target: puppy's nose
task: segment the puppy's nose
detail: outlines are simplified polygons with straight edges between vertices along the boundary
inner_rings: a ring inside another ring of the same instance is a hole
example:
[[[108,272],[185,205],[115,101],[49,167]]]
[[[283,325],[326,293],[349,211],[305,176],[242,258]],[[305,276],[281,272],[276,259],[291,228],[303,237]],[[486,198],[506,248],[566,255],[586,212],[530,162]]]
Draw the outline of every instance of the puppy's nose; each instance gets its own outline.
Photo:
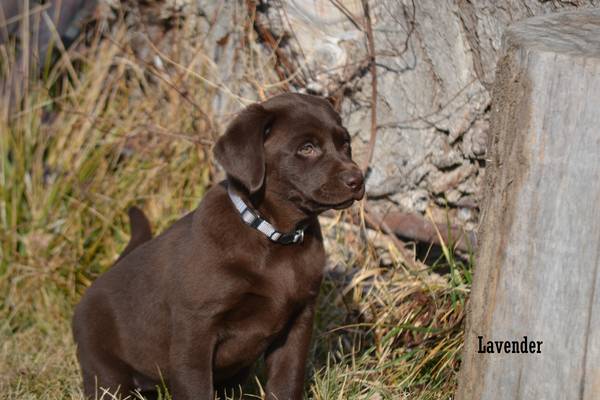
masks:
[[[341,173],[341,179],[345,185],[353,191],[358,191],[362,188],[364,181],[363,175],[360,170],[356,169],[345,171]]]

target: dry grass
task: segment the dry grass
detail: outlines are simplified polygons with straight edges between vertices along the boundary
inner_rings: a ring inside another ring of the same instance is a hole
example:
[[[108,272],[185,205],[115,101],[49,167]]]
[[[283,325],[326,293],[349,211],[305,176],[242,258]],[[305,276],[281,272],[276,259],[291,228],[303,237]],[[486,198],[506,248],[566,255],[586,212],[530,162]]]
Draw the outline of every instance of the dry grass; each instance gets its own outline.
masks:
[[[164,67],[158,68],[133,56],[130,36],[122,24],[116,23],[101,41],[99,35],[90,37],[88,44],[61,55],[57,63],[40,79],[27,79],[22,103],[8,109],[9,92],[1,93],[0,146],[0,397],[8,399],[81,399],[80,379],[70,332],[72,308],[88,285],[115,260],[128,239],[125,211],[132,204],[143,207],[158,232],[196,205],[214,178],[209,147],[223,125],[213,114],[212,103],[217,95],[227,97],[233,104],[246,102],[236,95],[243,82],[220,83],[217,68],[204,57],[202,44],[161,55]],[[470,266],[455,260],[449,245],[436,266],[416,272],[405,269],[393,247],[380,235],[350,228],[339,221],[324,221],[330,261],[320,300],[306,392],[311,399],[446,399],[454,392],[462,339],[462,319],[470,285]],[[279,83],[258,60],[258,50],[250,46],[241,49],[247,73],[243,80],[276,92]],[[0,79],[8,79],[16,65],[14,53],[9,46],[2,48],[4,61],[0,63]],[[247,389],[259,393],[258,383]]]

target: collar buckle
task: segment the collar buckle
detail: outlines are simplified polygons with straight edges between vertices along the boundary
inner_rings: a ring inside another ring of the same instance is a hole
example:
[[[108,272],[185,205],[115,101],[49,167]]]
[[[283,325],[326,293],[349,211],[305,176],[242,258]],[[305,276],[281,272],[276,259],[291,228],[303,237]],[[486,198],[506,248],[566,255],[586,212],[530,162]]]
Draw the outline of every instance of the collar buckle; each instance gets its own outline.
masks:
[[[302,243],[304,239],[304,230],[302,229],[297,229],[296,231],[285,234],[284,234],[277,239],[276,240],[272,240],[278,243],[287,245],[292,244]]]
[[[294,243],[302,243],[304,239],[304,231],[305,230],[301,229],[296,230],[296,231],[293,239]]]

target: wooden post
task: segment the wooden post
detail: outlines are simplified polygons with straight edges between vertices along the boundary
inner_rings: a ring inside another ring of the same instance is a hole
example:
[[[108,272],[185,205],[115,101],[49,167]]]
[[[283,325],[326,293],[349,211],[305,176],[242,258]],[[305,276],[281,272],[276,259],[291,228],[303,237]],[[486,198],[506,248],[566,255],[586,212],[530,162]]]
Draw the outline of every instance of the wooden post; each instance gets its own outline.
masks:
[[[560,399],[600,400],[600,10],[589,9],[527,19],[512,26],[506,31],[493,92],[493,104],[485,197],[479,235],[479,248],[470,305],[457,399],[526,399],[537,400]],[[479,336],[485,353],[481,352]]]

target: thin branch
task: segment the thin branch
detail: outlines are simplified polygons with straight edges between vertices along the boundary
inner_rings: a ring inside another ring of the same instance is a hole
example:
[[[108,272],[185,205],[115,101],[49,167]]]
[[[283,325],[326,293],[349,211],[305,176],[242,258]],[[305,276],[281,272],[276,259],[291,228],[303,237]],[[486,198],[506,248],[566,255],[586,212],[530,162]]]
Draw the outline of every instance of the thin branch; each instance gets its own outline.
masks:
[[[345,15],[352,24],[359,30],[363,32],[365,31],[365,27],[359,22],[357,17],[342,3],[338,0],[330,0],[330,1],[341,13]]]
[[[377,130],[377,96],[378,98],[377,82],[376,57],[374,39],[372,25],[372,21],[370,15],[370,10],[368,0],[362,0],[363,9],[366,23],[366,30],[368,45],[368,52],[370,65],[371,81],[371,132],[367,150],[367,156],[362,167],[365,174],[367,174],[373,157],[376,140]]]
[[[286,55],[280,45],[281,38],[276,39],[270,31],[263,24],[258,21],[256,7],[257,5],[255,0],[246,0],[246,4],[248,13],[253,19],[253,25],[260,38],[274,51],[278,62],[275,67],[276,72],[281,80],[282,81],[286,81],[289,77],[293,77],[292,82],[295,85],[299,87],[304,87],[306,83],[302,76],[296,73],[296,69],[293,64]],[[289,87],[285,89],[289,90]]]
[[[415,262],[411,256],[407,252],[405,248],[405,244],[398,238],[396,234],[387,224],[387,223],[373,213],[369,211],[365,203],[364,214],[365,221],[375,229],[379,230],[385,233],[392,241],[400,254],[402,258],[402,262],[412,271],[417,271],[422,270]]]

